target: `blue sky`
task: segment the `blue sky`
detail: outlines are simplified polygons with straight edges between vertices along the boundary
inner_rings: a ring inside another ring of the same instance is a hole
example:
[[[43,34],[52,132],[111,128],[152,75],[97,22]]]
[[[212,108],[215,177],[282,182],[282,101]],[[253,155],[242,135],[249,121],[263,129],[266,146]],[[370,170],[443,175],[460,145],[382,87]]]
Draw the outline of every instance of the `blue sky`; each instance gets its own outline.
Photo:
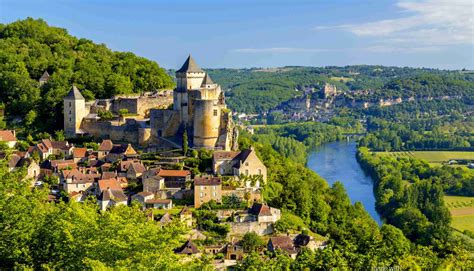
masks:
[[[178,68],[190,52],[204,68],[269,67],[292,65],[317,66],[365,64],[372,64],[453,69],[467,68],[474,69],[474,5],[472,0],[329,0],[325,1],[309,0],[274,0],[166,1],[76,0],[50,1],[36,0],[0,0],[0,23],[7,23],[28,17],[43,18],[51,25],[65,28],[74,36],[87,38],[100,43],[104,43],[113,50],[129,51],[156,61],[165,68]]]

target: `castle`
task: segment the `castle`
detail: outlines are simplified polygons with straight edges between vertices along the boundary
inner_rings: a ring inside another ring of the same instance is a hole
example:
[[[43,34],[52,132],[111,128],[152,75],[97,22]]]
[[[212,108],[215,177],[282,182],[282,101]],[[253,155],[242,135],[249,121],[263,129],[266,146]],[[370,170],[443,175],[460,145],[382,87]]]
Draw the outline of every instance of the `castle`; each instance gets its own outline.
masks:
[[[155,146],[175,148],[181,146],[184,132],[188,135],[190,146],[196,148],[227,150],[237,149],[237,131],[232,120],[230,111],[226,107],[224,94],[220,86],[212,81],[208,74],[199,67],[190,55],[181,68],[176,71],[177,86],[172,93],[167,91],[158,93],[144,94],[137,97],[117,96],[111,99],[105,99],[86,102],[78,89],[74,85],[64,99],[64,129],[67,136],[89,135],[101,138],[109,138],[115,141],[125,141],[146,146],[154,145]],[[125,111],[128,117],[108,119],[101,118],[101,112],[110,112],[116,115]]]

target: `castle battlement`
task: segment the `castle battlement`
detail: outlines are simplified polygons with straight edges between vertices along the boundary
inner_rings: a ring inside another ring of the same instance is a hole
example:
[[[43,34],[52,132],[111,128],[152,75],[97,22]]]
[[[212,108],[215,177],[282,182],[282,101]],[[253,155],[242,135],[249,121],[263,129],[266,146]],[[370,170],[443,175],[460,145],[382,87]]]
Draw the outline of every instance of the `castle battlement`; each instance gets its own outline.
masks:
[[[79,90],[74,85],[64,100],[64,124],[66,136],[75,136],[81,134],[86,134],[102,138],[108,138],[118,141],[125,141],[143,145],[174,141],[179,144],[185,131],[187,132],[191,147],[199,148],[229,150],[237,148],[237,139],[230,112],[226,107],[224,94],[219,85],[213,82],[209,75],[197,65],[193,58],[189,56],[181,68],[176,72],[177,86],[173,91],[167,90],[160,92],[150,92],[134,95],[117,95],[110,99],[100,99],[86,103]],[[128,115],[125,120],[120,119],[105,121],[100,119],[99,115],[100,111],[108,111],[117,117],[119,113],[125,111]]]

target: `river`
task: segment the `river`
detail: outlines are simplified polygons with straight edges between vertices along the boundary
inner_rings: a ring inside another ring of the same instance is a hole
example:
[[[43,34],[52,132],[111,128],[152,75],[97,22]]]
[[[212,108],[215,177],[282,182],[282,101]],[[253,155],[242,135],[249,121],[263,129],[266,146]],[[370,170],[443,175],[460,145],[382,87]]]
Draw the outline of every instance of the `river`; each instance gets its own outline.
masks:
[[[307,166],[325,179],[331,185],[337,181],[342,182],[350,198],[353,203],[358,201],[362,203],[367,211],[379,225],[382,223],[379,215],[375,209],[375,198],[373,192],[373,185],[371,177],[365,174],[356,159],[356,142],[352,141],[339,141],[325,144],[319,147],[309,154]]]

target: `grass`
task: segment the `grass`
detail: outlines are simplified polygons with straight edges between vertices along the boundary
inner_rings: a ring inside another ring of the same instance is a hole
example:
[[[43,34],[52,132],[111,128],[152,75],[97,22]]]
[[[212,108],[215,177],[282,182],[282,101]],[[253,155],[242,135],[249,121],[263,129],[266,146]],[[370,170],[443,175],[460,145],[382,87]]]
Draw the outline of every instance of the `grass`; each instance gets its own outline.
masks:
[[[469,230],[474,232],[474,197],[452,196],[445,196],[444,198],[446,206],[448,207],[452,215],[452,227],[460,231]]]

